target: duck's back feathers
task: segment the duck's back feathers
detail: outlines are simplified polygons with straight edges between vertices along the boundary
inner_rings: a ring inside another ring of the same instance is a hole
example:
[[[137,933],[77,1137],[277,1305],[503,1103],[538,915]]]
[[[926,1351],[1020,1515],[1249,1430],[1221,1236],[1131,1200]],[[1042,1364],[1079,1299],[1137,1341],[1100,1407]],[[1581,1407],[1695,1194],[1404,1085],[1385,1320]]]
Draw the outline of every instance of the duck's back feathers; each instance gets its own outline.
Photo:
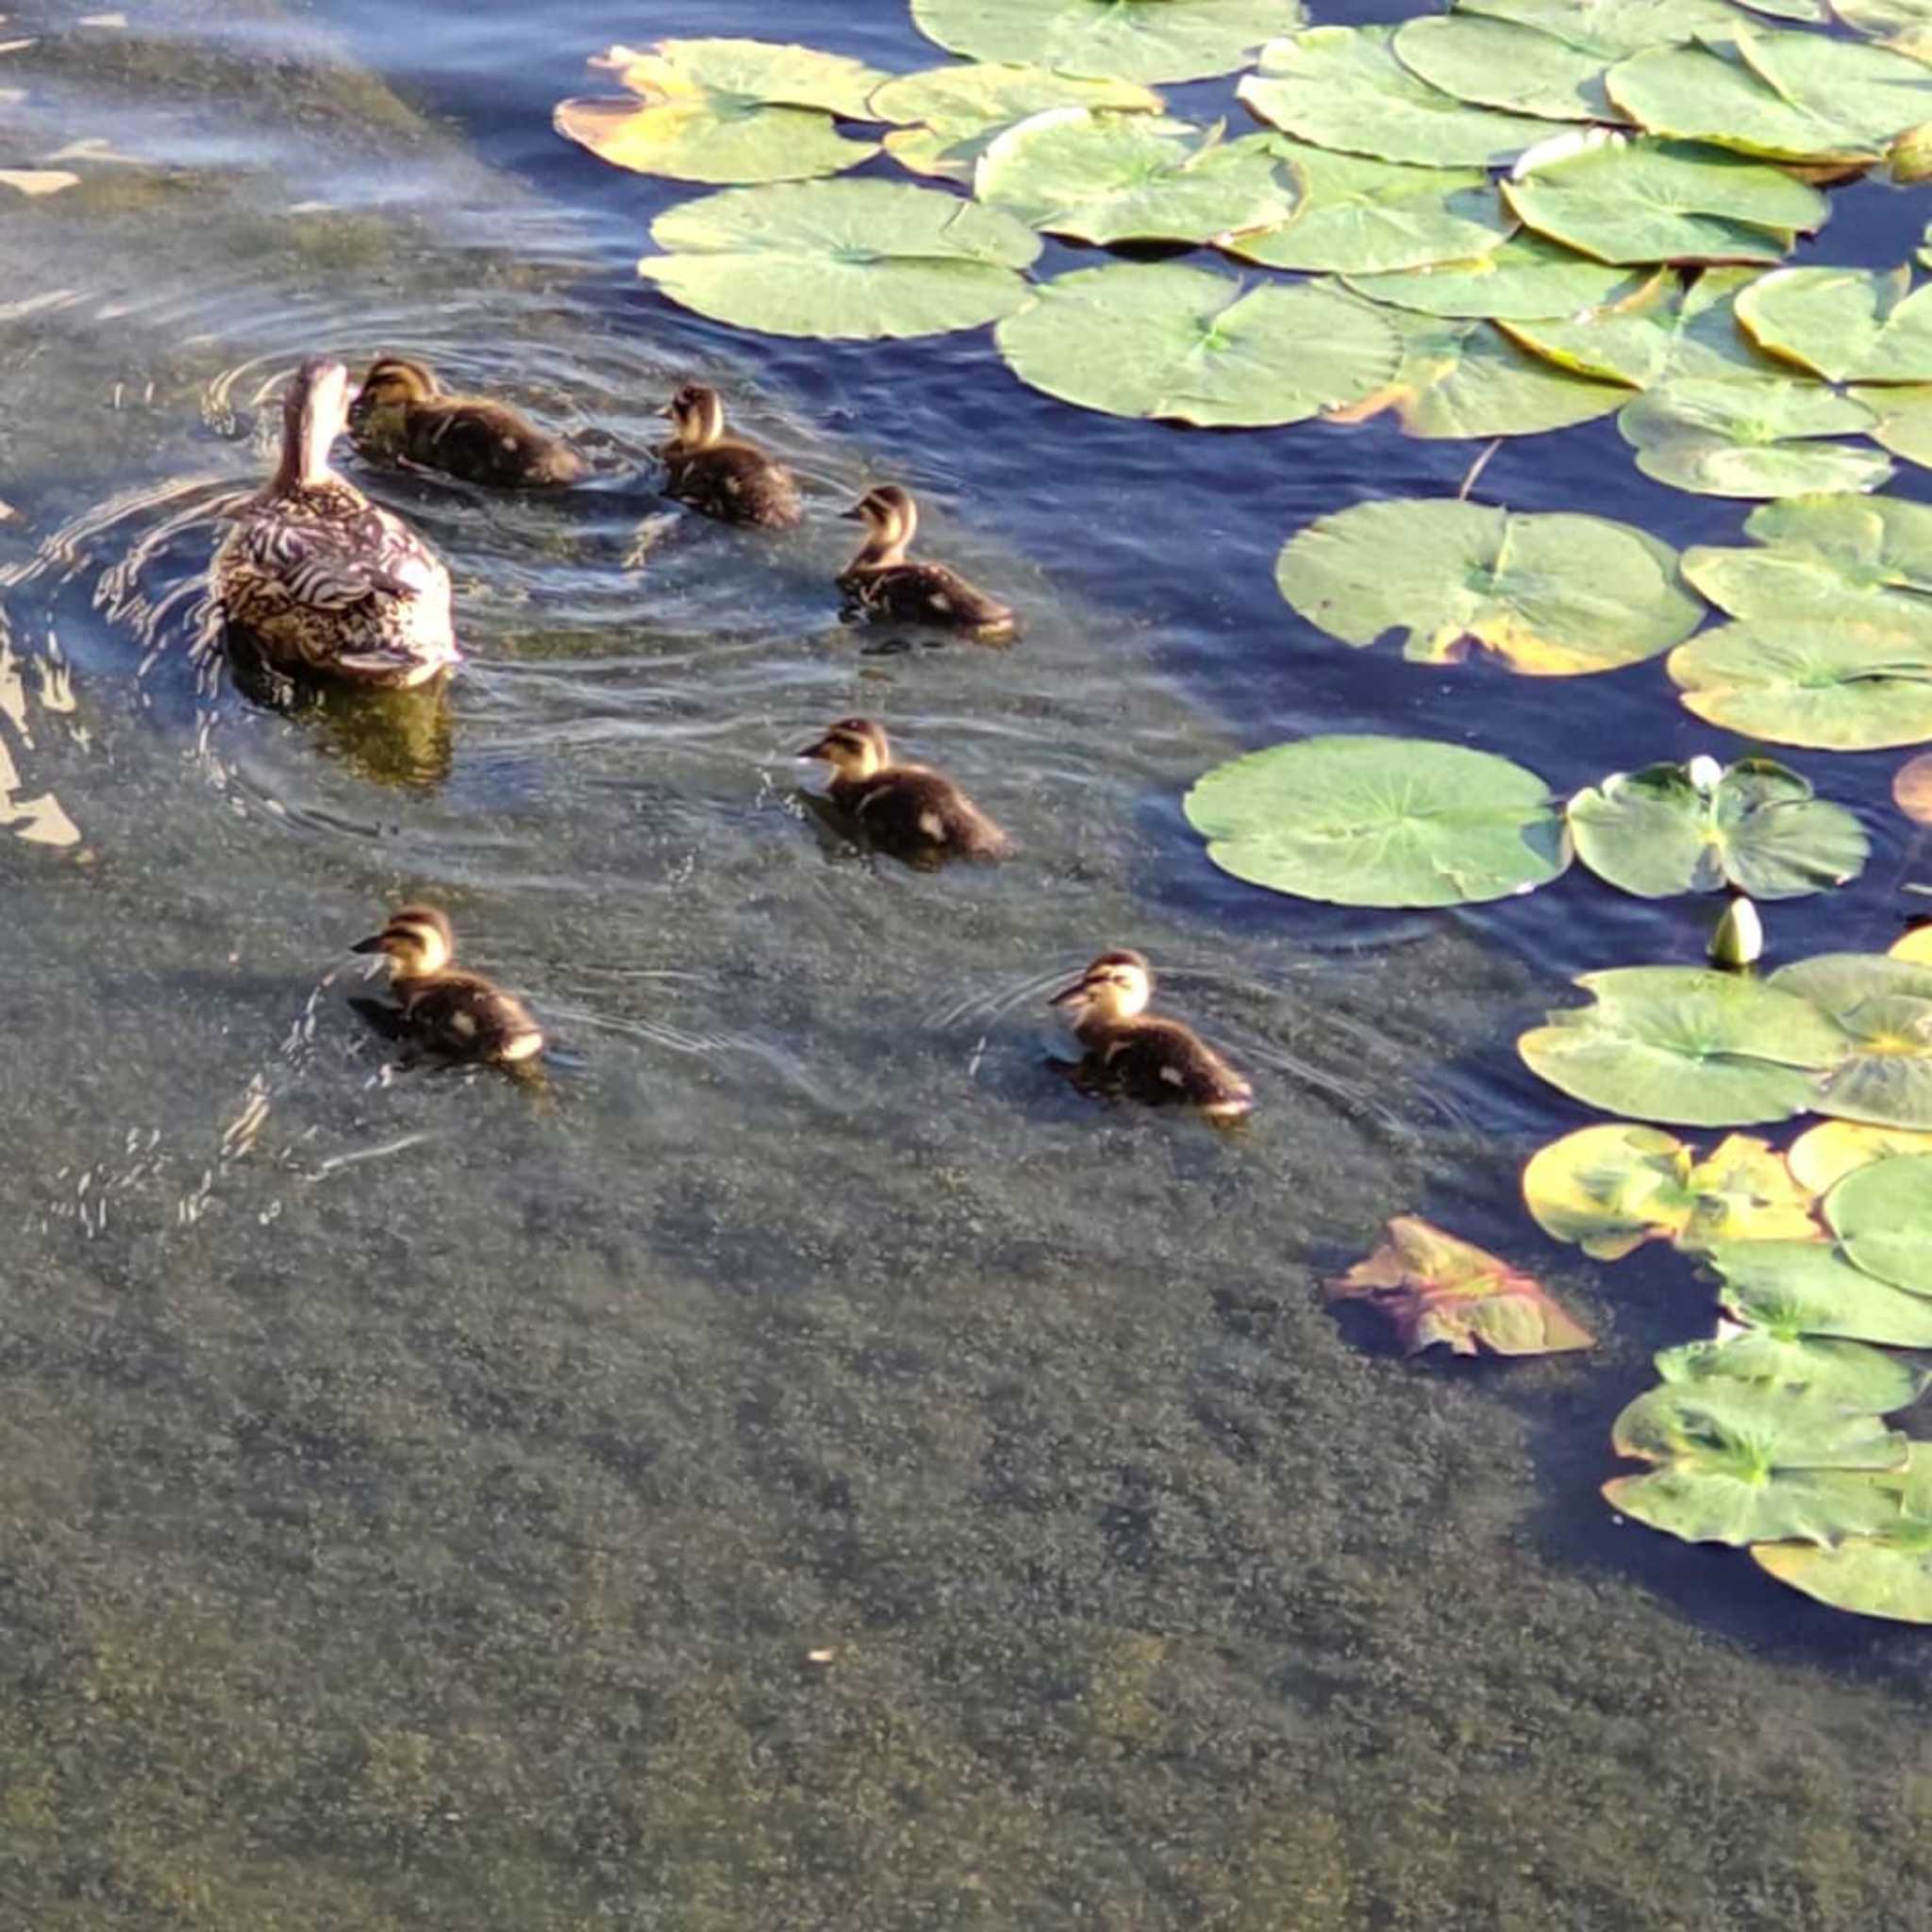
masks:
[[[581,480],[588,468],[582,456],[557,437],[540,429],[507,406],[477,399],[440,398],[411,406],[406,414],[400,452],[412,462],[481,484],[501,488],[558,488]]]
[[[1143,1016],[1108,1025],[1083,1028],[1080,1037],[1088,1048],[1087,1072],[1097,1088],[1149,1105],[1178,1104],[1194,1108],[1215,1120],[1231,1121],[1246,1115],[1253,1108],[1253,1087],[1224,1058],[1183,1023],[1158,1016]]]
[[[775,528],[796,526],[804,513],[798,487],[791,472],[765,452],[744,442],[728,441],[691,450],[670,449],[665,455],[667,473],[665,493],[719,521]]]
[[[1008,855],[1011,843],[1005,832],[953,782],[941,774],[915,766],[903,766],[862,779],[835,779],[830,791],[835,804],[849,814],[872,841],[887,849],[933,856],[995,859]]]
[[[1009,642],[1020,634],[1015,611],[977,588],[949,566],[939,562],[903,561],[894,563],[851,566],[839,577],[839,586],[853,611],[875,620],[922,624],[956,630],[987,643]]]
[[[451,1059],[516,1064],[541,1053],[544,1041],[539,1024],[523,1002],[477,974],[449,971],[398,984],[401,1032],[425,1051]]]

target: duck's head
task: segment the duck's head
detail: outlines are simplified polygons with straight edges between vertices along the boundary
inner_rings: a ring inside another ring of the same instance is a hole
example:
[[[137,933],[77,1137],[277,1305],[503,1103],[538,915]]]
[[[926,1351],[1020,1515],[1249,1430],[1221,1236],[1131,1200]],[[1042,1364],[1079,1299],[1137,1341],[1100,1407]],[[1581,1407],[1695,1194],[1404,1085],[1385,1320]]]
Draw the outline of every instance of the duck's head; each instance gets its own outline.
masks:
[[[319,355],[304,360],[291,382],[284,402],[284,433],[280,481],[309,484],[325,480],[330,473],[328,458],[331,446],[347,425],[347,369],[339,359]]]
[[[360,953],[381,953],[391,960],[392,977],[399,980],[427,977],[447,969],[454,956],[454,935],[448,917],[439,908],[424,905],[409,905],[392,913],[381,932],[356,943],[352,950]]]
[[[376,358],[367,372],[354,406],[357,413],[375,408],[394,408],[429,401],[441,393],[438,378],[427,364],[412,358],[387,355]]]
[[[908,491],[898,485],[882,485],[870,490],[855,506],[841,514],[846,519],[863,522],[867,529],[866,553],[875,558],[895,560],[903,556],[917,531],[918,512],[914,499]]]
[[[797,754],[798,758],[821,759],[832,765],[839,778],[860,781],[873,776],[890,764],[891,751],[887,734],[878,724],[863,717],[845,718],[832,724],[819,740]]]
[[[692,382],[681,387],[661,412],[674,425],[673,446],[687,453],[715,446],[724,437],[725,421],[724,404],[718,392],[708,385]]]
[[[1052,996],[1051,1005],[1064,1008],[1075,1024],[1093,1013],[1110,1020],[1131,1019],[1144,1011],[1150,1001],[1153,982],[1149,965],[1143,955],[1129,949],[1116,949],[1100,954],[1089,966],[1079,979]]]

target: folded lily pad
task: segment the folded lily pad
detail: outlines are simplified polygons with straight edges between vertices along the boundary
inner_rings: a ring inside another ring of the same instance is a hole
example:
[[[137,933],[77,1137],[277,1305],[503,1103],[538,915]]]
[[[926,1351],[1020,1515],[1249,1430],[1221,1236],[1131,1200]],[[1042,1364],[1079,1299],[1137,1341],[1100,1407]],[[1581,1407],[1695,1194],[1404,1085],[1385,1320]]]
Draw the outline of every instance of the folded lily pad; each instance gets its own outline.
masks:
[[[1647,286],[1641,274],[1585,258],[1538,235],[1518,235],[1479,258],[1399,273],[1348,275],[1348,286],[1371,300],[1438,316],[1526,319],[1574,315],[1577,311],[1627,299]]]
[[[727,191],[673,208],[655,221],[651,237],[665,253],[642,258],[638,270],[681,304],[717,320],[776,334],[857,339],[918,336],[977,326],[1012,312],[1028,300],[1028,287],[1020,274],[1041,252],[1039,236],[1011,217],[945,193],[893,182],[867,180],[782,185]]]
[[[1791,382],[1680,378],[1643,392],[1619,414],[1619,431],[1636,451],[1639,470],[1673,487],[1702,494],[1766,498],[1831,491],[1867,491],[1880,488],[1892,475],[1892,463],[1867,445],[1825,441],[1818,439],[1861,433],[1876,422],[1865,406],[1819,386]]]
[[[1691,1147],[1665,1130],[1625,1122],[1579,1129],[1540,1149],[1524,1168],[1522,1184],[1525,1204],[1541,1227],[1554,1239],[1576,1243],[1596,1259],[1617,1260],[1649,1240],[1661,1239],[1692,1253],[1722,1240],[1800,1241],[1821,1237],[1811,1214],[1812,1196],[1795,1180],[1782,1158],[1762,1140],[1731,1134],[1702,1160]]]
[[[1063,106],[1150,113],[1161,108],[1160,95],[1133,83],[1072,75],[1024,64],[995,61],[950,65],[898,76],[874,91],[869,105],[871,118],[895,124],[883,144],[894,160],[911,172],[970,185],[980,155],[1001,130],[1043,110]]]
[[[1770,985],[1806,997],[1839,1026],[1848,1041],[1846,1052],[1820,1080],[1817,1109],[1841,1119],[1910,1129],[1932,1129],[1932,969],[1889,956],[1843,953],[1814,957],[1784,967],[1771,976]]]
[[[1328,1284],[1329,1300],[1366,1299],[1389,1317],[1407,1354],[1413,1354],[1439,1342],[1464,1356],[1483,1351],[1508,1356],[1542,1355],[1590,1347],[1594,1338],[1550,1296],[1540,1282],[1484,1250],[1449,1234],[1417,1216],[1391,1218],[1386,1241],[1368,1257]]]
[[[1824,1214],[1850,1261],[1859,1270],[1925,1300],[1928,1325],[1932,1325],[1932,1155],[1891,1156],[1853,1171],[1825,1196]]]
[[[1271,36],[1290,30],[1306,18],[1295,0],[912,0],[912,24],[929,39],[951,51],[979,60],[1028,62],[1072,74],[1152,83],[1209,77],[1242,67]]]
[[[1702,1383],[1719,1379],[1803,1391],[1845,1411],[1882,1415],[1908,1407],[1923,1393],[1932,1374],[1920,1358],[1854,1341],[1801,1334],[1790,1335],[1755,1327],[1744,1327],[1720,1339],[1694,1342],[1659,1352],[1654,1361],[1665,1383]]]
[[[995,335],[1002,356],[1023,381],[1068,402],[1122,416],[1161,418],[1218,426],[1254,426],[1299,422],[1358,399],[1392,377],[1401,355],[1395,333],[1377,314],[1329,287],[1267,282],[1247,286],[1214,272],[1177,264],[1122,263],[1071,273],[1041,286],[1030,305],[1003,323]]]
[[[985,149],[975,171],[974,195],[1043,231],[1098,244],[1136,242],[1203,242],[1230,231],[1274,227],[1292,218],[1299,202],[1298,185],[1266,136],[1223,143],[1220,131],[1157,116],[1066,107],[1045,110],[1005,130]]]
[[[1662,269],[1636,297],[1570,317],[1499,321],[1497,325],[1517,343],[1559,366],[1593,377],[1646,390],[1677,378],[1776,379],[1786,372],[1757,349],[1738,327],[1735,315],[1736,293],[1756,278],[1756,271],[1737,266],[1706,269],[1687,289],[1676,272]]]
[[[1398,28],[1392,44],[1397,58],[1422,80],[1464,102],[1505,111],[1559,122],[1607,122],[1620,119],[1602,84],[1607,61],[1603,56],[1530,26],[1460,10],[1452,14],[1409,20]]]
[[[1661,1465],[1649,1474],[1613,1478],[1602,1491],[1615,1509],[1687,1541],[1740,1545],[1767,1541],[1835,1541],[1845,1535],[1879,1531],[1898,1520],[1898,1495],[1861,1479],[1861,1474],[1901,1470],[1908,1459],[1908,1440],[1874,1415],[1855,1413],[1807,1391],[1714,1379],[1665,1384],[1632,1402],[1616,1420],[1611,1441],[1618,1454]]]
[[[1277,745],[1222,765],[1196,781],[1184,803],[1189,822],[1208,842],[1209,859],[1235,877],[1279,891],[1343,905],[1419,908],[1477,903],[1527,891],[1560,874],[1570,860],[1559,820],[1541,778],[1506,759],[1460,745],[1385,736],[1328,736]]]
[[[662,41],[647,51],[617,46],[591,64],[612,73],[630,97],[566,99],[554,112],[556,128],[609,162],[633,171],[709,183],[762,183],[829,175],[856,165],[879,152],[876,142],[849,140],[834,127],[830,116],[866,120],[868,95],[888,76],[861,62],[806,47],[748,40],[719,38]]]
[[[1911,292],[1909,269],[1872,272],[1849,268],[1784,269],[1763,276],[1738,299],[1740,322],[1764,349],[1833,382],[1916,383],[1932,381],[1932,285]],[[1932,72],[1925,73],[1928,105],[1932,107]]]
[[[1826,750],[1877,750],[1932,739],[1932,634],[1841,619],[1778,621],[1768,616],[1708,630],[1674,650],[1666,664],[1687,708],[1705,720],[1752,738]]]
[[[1474,646],[1493,651],[1514,669],[1534,675],[1572,675],[1621,667],[1665,650],[1697,627],[1704,611],[1678,583],[1675,552],[1643,531],[1607,520],[1566,513],[1529,514],[1447,499],[1402,499],[1360,504],[1316,521],[1291,538],[1276,564],[1281,594],[1302,616],[1345,642],[1366,646],[1394,628],[1406,630],[1404,656],[1416,662],[1452,662]]]
[[[1830,1120],[1806,1131],[1791,1144],[1787,1157],[1791,1173],[1813,1197],[1823,1195],[1851,1172],[1876,1160],[1901,1155],[1932,1154],[1932,1132],[1877,1126],[1864,1123]]]
[[[1332,151],[1284,136],[1274,136],[1275,150],[1293,172],[1303,191],[1299,211],[1285,225],[1230,237],[1223,244],[1231,254],[1271,266],[1311,273],[1378,273],[1474,258],[1500,245],[1517,226],[1485,172],[1416,166]]]
[[[1870,1479],[1882,1492],[1898,1494],[1898,1518],[1875,1533],[1848,1536],[1829,1546],[1791,1541],[1762,1543],[1751,1548],[1752,1558],[1770,1575],[1836,1609],[1915,1624],[1932,1624],[1932,1447],[1914,1442],[1907,1469],[1898,1477],[1875,1476]]]
[[[1774,166],[1707,146],[1593,130],[1550,141],[1522,157],[1503,187],[1504,199],[1524,224],[1552,240],[1603,261],[1621,264],[1707,262],[1773,263],[1783,259],[1796,232],[1812,232],[1826,221],[1830,207],[1823,194]]]
[[[1871,497],[1841,492],[1802,496],[1755,509],[1743,528],[1758,548],[1697,547],[1684,554],[1683,573],[1707,597],[1735,617],[1781,620],[1838,619],[1901,629],[1932,628],[1932,507],[1888,495]]]
[[[1774,1333],[1857,1341],[1873,1345],[1922,1350],[1932,1346],[1932,1300],[1878,1279],[1854,1264],[1841,1248],[1826,1241],[1747,1241],[1715,1243],[1705,1257],[1720,1277],[1719,1301],[1735,1319]]]
[[[1932,468],[1932,383],[1911,385],[1854,387],[1848,393],[1875,413],[1878,421],[1866,433],[1883,447],[1915,464]]]
[[[1238,86],[1238,97],[1261,120],[1317,145],[1398,161],[1447,167],[1487,166],[1507,160],[1548,133],[1546,122],[1470,105],[1417,77],[1395,55],[1393,26],[1320,26],[1270,42],[1257,65]]]
[[[1740,760],[1705,783],[1706,774],[1689,765],[1663,763],[1610,777],[1574,795],[1567,817],[1579,858],[1607,882],[1638,896],[1659,897],[1734,887],[1758,900],[1800,897],[1842,884],[1863,870],[1870,844],[1855,813],[1816,797],[1808,780],[1768,758]]]
[[[1522,1035],[1517,1047],[1525,1063],[1550,1085],[1584,1103],[1629,1119],[1705,1126],[1740,1125],[1789,1118],[1811,1106],[1817,1074],[1843,1057],[1844,1035],[1806,998],[1740,975],[1690,968],[1634,967],[1585,974],[1575,983],[1593,997],[1590,1006],[1552,1011],[1546,1024]]]

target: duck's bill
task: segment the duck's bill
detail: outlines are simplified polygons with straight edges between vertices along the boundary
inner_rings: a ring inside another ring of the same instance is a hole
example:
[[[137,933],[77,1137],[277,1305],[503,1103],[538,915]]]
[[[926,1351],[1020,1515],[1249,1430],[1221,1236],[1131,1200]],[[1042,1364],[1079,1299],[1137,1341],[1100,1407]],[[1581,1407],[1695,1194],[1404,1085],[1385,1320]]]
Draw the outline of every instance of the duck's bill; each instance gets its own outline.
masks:
[[[828,758],[830,755],[830,746],[827,740],[822,739],[793,754],[798,760],[823,759]]]
[[[862,501],[838,513],[841,520],[854,521],[862,520],[866,514],[866,506]]]
[[[1063,989],[1050,997],[1049,1004],[1055,1007],[1065,1007],[1083,1003],[1091,997],[1091,986],[1083,979]]]
[[[354,943],[349,950],[358,954],[370,954],[381,950],[385,934],[375,934]]]

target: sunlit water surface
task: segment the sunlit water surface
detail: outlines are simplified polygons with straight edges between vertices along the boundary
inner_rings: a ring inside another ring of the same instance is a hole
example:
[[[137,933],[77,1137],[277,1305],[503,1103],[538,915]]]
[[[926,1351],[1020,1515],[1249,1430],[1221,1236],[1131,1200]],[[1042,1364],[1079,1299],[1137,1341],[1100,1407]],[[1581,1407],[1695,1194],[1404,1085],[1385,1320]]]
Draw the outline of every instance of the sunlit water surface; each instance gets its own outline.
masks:
[[[1649,1352],[1708,1323],[1708,1293],[1669,1259],[1599,1272],[1539,1240],[1514,1198],[1523,1157],[1579,1119],[1518,1070],[1509,1043],[1589,966],[1696,957],[1708,907],[1629,902],[1582,878],[1477,915],[1345,914],[1247,890],[1208,867],[1177,805],[1191,777],[1229,754],[1307,729],[1424,732],[1518,754],[1564,791],[1621,766],[1734,745],[1676,707],[1657,668],[1556,684],[1348,652],[1294,620],[1272,587],[1273,554],[1296,525],[1364,496],[1454,490],[1473,451],[1368,427],[1208,436],[1074,412],[1011,380],[984,335],[864,349],[732,336],[659,301],[631,273],[651,215],[684,192],[609,170],[551,134],[548,112],[608,42],[710,31],[799,38],[905,70],[934,59],[897,2],[525,8],[158,4],[0,23],[7,164],[70,168],[77,186],[0,204],[10,272],[0,300],[0,745],[48,843],[0,838],[8,918],[0,1350],[0,1916],[21,1926],[845,1928],[1899,1928],[1932,1911],[1932,1778],[1922,1636],[1829,1616],[1728,1557],[1615,1525],[1599,1500],[1609,1418],[1647,1379]],[[206,652],[202,576],[223,503],[262,473],[281,379],[304,353],[406,348],[569,429],[597,473],[568,498],[508,501],[436,481],[355,472],[452,558],[468,663],[443,702],[282,714],[249,702]],[[655,497],[647,452],[668,388],[696,371],[802,473],[815,513],[888,476],[919,490],[937,549],[1026,608],[1018,649],[938,648],[841,626],[829,585],[851,533],[824,514],[778,539],[705,525]],[[1318,1284],[1413,1208],[1540,1268],[1603,1341],[1589,1356],[1505,1367],[1398,1360],[1374,1328],[1325,1312]],[[1051,1074],[1042,995],[1096,949],[1148,950],[1169,994],[1257,1074],[1260,1108],[1242,1135],[1094,1108]],[[555,1038],[545,1083],[403,1074],[348,1007],[379,908],[416,894],[447,904],[475,961],[527,992]],[[800,802],[795,749],[855,708],[956,773],[1015,833],[1021,856],[998,871],[921,874],[848,850]],[[1609,425],[1504,446],[1480,481],[1487,501],[1619,514],[1679,541],[1732,540],[1744,509],[1646,485]],[[1784,953],[1888,942],[1917,857],[1883,801],[1887,761],[1805,758],[1820,787],[1865,806],[1876,851],[1857,891],[1775,911]],[[1923,200],[1871,188],[1839,197],[1832,258],[1901,259],[1925,219]]]

